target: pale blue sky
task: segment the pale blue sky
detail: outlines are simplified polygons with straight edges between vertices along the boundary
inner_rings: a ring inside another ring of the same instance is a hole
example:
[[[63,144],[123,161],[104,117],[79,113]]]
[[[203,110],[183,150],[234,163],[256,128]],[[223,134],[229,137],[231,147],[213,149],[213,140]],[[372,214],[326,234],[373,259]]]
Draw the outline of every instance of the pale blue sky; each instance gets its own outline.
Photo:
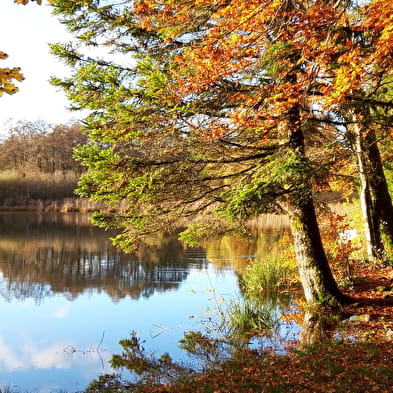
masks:
[[[18,84],[20,91],[11,96],[5,94],[0,99],[0,135],[7,129],[6,122],[9,118],[32,120],[42,119],[55,124],[63,123],[72,118],[77,118],[79,114],[67,112],[68,103],[63,93],[56,88],[50,85],[48,81],[51,76],[63,76],[67,74],[67,68],[49,53],[48,43],[69,41],[69,37],[64,28],[51,13],[51,7],[44,3],[41,7],[32,2],[26,6],[14,4],[14,0],[0,0],[0,13],[1,17],[0,32],[0,50],[5,52],[9,55],[9,59],[0,61],[0,67],[21,67],[25,78],[23,82]]]

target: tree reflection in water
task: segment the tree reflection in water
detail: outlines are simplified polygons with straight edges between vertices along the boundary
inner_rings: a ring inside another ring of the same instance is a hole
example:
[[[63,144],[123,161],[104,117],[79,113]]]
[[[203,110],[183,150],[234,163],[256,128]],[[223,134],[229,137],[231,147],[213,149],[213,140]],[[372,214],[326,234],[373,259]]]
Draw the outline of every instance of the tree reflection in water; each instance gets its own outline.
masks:
[[[129,338],[121,340],[122,353],[113,355],[111,361],[111,365],[115,370],[124,369],[132,371],[133,379],[123,379],[120,374],[102,375],[91,382],[85,393],[97,393],[102,392],[104,387],[106,392],[116,392],[123,389],[132,391],[140,386],[151,386],[159,384],[176,384],[179,380],[184,382],[202,372],[208,372],[229,362],[240,364],[246,359],[257,364],[261,358],[270,356],[276,350],[280,351],[275,340],[275,347],[271,346],[273,337],[277,339],[281,327],[277,323],[277,307],[271,304],[263,309],[265,313],[270,308],[270,317],[272,322],[268,328],[258,332],[243,332],[243,334],[230,334],[219,337],[197,331],[186,332],[179,346],[188,353],[193,362],[174,362],[168,353],[160,356],[145,349],[141,341],[133,331]],[[295,350],[309,350],[323,341],[335,339],[335,331],[340,319],[337,314],[335,315],[314,312],[310,310],[306,310]],[[258,345],[252,345],[252,338],[258,339]],[[288,340],[288,337],[281,337],[282,340]],[[291,352],[295,348],[290,346]],[[280,302],[286,302],[282,298]],[[292,345],[296,341],[291,341]]]
[[[341,315],[337,314],[318,312],[311,310],[306,310],[304,313],[302,326],[297,347],[299,350],[303,350],[313,346],[323,341],[334,339],[336,329],[340,322]]]
[[[285,352],[286,344],[289,341],[293,342],[294,337],[298,335],[297,327],[291,322],[285,322],[281,317],[282,313],[290,307],[291,301],[288,294],[275,293],[269,300],[265,294],[260,299],[245,297],[239,301],[238,307],[243,307],[245,303],[252,308],[252,315],[249,315],[249,325],[236,325],[232,306],[222,311],[220,324],[216,324],[212,321],[211,328],[206,331],[186,331],[178,346],[188,354],[188,361],[174,361],[169,353],[158,354],[145,349],[143,340],[138,337],[136,333],[132,331],[129,338],[122,339],[119,343],[122,348],[122,353],[112,355],[111,364],[114,370],[123,370],[122,374],[101,375],[90,383],[87,393],[96,393],[104,391],[115,392],[120,390],[131,391],[141,385],[150,386],[157,384],[168,383],[173,384],[180,380],[214,369],[226,362],[239,359],[264,356],[274,351],[281,353]],[[250,321],[253,317],[257,318],[259,322]],[[124,373],[126,369],[130,374]]]
[[[15,307],[17,315],[8,315],[18,322],[27,321],[24,334],[37,334],[38,340],[42,339],[45,323],[51,338],[62,329],[66,332],[60,341],[71,342],[74,348],[84,348],[86,335],[90,344],[92,334],[99,337],[107,320],[101,313],[103,305],[90,301],[90,294],[107,294],[119,309],[110,311],[111,319],[117,322],[109,325],[105,339],[115,344],[131,330],[135,329],[149,335],[148,329],[155,323],[176,327],[175,331],[162,339],[156,339],[165,349],[169,347],[165,340],[171,341],[171,348],[175,346],[183,331],[176,332],[180,313],[182,317],[180,324],[191,314],[200,312],[189,301],[196,302],[187,291],[205,292],[197,297],[198,305],[210,302],[210,297],[216,297],[211,279],[217,284],[219,278],[222,286],[217,295],[233,296],[237,289],[236,274],[241,274],[251,257],[258,253],[263,255],[278,235],[274,234],[273,239],[262,236],[254,241],[244,241],[232,238],[223,238],[207,242],[203,248],[188,248],[176,239],[176,235],[160,234],[151,239],[149,246],[141,248],[133,254],[124,254],[110,244],[109,237],[114,235],[91,225],[86,214],[46,214],[0,213],[0,296]],[[206,356],[210,356],[213,361],[230,349],[225,341],[215,341],[211,348],[217,348],[216,354],[208,354],[209,345],[202,335],[193,337],[185,337],[184,347],[190,354],[192,341],[196,344],[194,350],[199,352],[200,364],[207,360]],[[65,304],[56,302],[56,297],[73,300],[69,317],[57,320],[52,311],[64,310]],[[133,320],[133,310],[137,313],[146,312],[141,323],[137,325]],[[19,354],[22,339],[18,336],[18,341],[12,344],[12,350]],[[20,315],[28,309],[34,319],[39,314],[37,323]],[[23,304],[26,299],[31,299],[41,307],[24,308],[29,303]],[[171,364],[170,358],[164,355],[160,361],[163,368]],[[161,298],[175,306],[168,311],[160,302]],[[239,341],[236,347],[240,350],[247,343]],[[168,292],[158,300],[153,294]],[[126,303],[127,298],[141,300],[130,304]],[[179,372],[182,367],[173,362],[174,369]],[[54,373],[54,369],[47,369],[48,375]],[[2,333],[9,340],[7,330]],[[147,343],[152,346],[157,349],[156,343]],[[85,299],[88,294],[89,302],[80,301]],[[117,351],[115,346],[108,354]],[[81,326],[81,316],[86,318]],[[103,296],[98,302],[106,302]],[[121,330],[121,335],[116,334],[117,329]],[[13,379],[13,369],[9,373]],[[124,313],[120,311],[126,305]],[[79,338],[79,330],[83,337]]]
[[[3,278],[0,288],[0,296],[7,300],[33,298],[38,304],[48,297],[61,293],[69,299],[77,298],[78,294],[104,291],[115,301],[128,296],[134,299],[149,297],[157,291],[161,292],[177,288],[186,278],[190,268],[205,269],[209,259],[217,268],[227,269],[229,264],[240,274],[250,257],[257,252],[264,252],[279,235],[274,234],[273,238],[262,235],[254,241],[243,241],[227,237],[208,242],[201,248],[188,248],[178,240],[176,234],[157,234],[150,242],[149,246],[142,247],[133,254],[126,254],[111,245],[109,238],[115,234],[92,226],[87,214],[74,213],[1,213],[0,218],[0,274]],[[230,255],[230,260],[224,260],[216,257],[223,254]]]
[[[82,293],[104,291],[115,301],[128,296],[134,299],[150,297],[156,291],[161,292],[176,288],[186,279],[190,266],[184,246],[173,236],[163,234],[159,235],[153,244],[148,247],[140,248],[135,254],[124,254],[110,244],[108,237],[112,234],[92,227],[86,216],[79,214],[0,214],[0,269],[3,280],[0,286],[0,295],[7,300],[33,298],[38,303],[55,294],[62,294],[71,300]],[[203,258],[193,261],[193,267],[202,268]]]

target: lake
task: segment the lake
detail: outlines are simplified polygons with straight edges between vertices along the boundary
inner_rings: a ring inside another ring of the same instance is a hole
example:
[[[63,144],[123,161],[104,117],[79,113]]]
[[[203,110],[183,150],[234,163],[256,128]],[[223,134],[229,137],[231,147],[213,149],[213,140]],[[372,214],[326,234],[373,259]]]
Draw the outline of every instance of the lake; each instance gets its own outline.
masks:
[[[238,275],[258,249],[267,245],[272,239],[259,242],[247,242],[227,237],[206,243],[203,248],[188,248],[174,237],[163,234],[152,239],[149,245],[132,254],[124,254],[112,246],[109,240],[111,234],[91,225],[87,215],[75,213],[0,213],[0,307],[2,318],[0,325],[0,385],[31,392],[81,391],[99,374],[112,372],[108,362],[112,355],[121,352],[119,340],[129,337],[131,330],[145,341],[144,346],[160,355],[166,351],[175,359],[183,360],[187,355],[178,348],[177,343],[186,331],[203,329],[205,320],[232,299],[239,298]]]

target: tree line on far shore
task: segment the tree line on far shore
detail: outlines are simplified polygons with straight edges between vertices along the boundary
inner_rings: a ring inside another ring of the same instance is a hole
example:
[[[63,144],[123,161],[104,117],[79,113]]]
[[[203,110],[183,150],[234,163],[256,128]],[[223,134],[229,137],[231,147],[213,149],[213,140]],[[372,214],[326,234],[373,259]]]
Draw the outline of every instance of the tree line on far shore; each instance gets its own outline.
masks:
[[[47,205],[56,201],[68,198],[76,198],[74,191],[83,168],[73,157],[73,150],[76,146],[86,143],[87,139],[81,128],[81,124],[77,123],[53,125],[43,121],[31,121],[23,120],[11,125],[6,132],[6,136],[0,145],[0,204],[3,209],[19,207],[37,207],[38,201]]]

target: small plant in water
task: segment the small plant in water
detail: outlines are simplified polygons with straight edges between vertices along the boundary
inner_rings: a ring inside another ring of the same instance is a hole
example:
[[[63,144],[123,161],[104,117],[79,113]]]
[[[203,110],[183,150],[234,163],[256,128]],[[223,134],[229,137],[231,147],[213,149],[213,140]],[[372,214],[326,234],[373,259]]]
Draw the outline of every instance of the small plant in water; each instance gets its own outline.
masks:
[[[241,278],[241,283],[246,294],[252,296],[258,296],[263,292],[286,290],[289,286],[289,277],[295,270],[295,265],[291,262],[285,262],[277,256],[272,256],[262,260],[258,259],[253,260],[249,266],[246,269]]]
[[[247,298],[240,301],[234,301],[228,306],[227,315],[228,320],[227,322],[230,333],[235,335],[252,334],[263,334],[263,335],[271,333],[277,326],[277,319],[274,318],[274,313],[269,304],[256,302]]]

